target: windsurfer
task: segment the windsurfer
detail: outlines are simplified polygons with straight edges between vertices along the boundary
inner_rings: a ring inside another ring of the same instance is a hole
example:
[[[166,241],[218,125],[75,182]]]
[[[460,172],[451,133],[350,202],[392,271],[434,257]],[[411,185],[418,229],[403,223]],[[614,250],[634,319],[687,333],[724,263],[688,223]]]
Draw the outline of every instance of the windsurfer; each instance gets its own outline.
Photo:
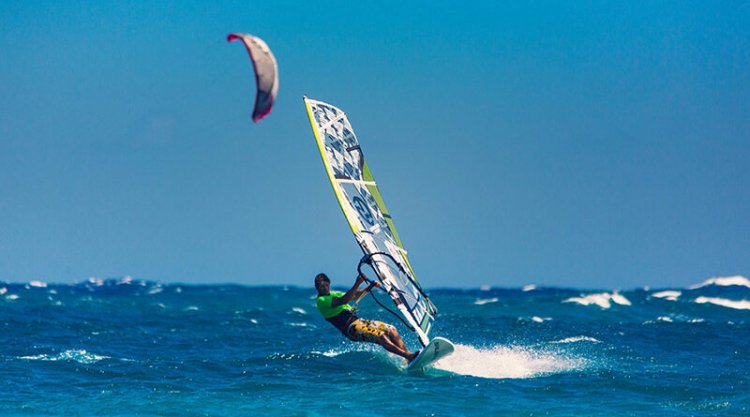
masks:
[[[412,353],[405,346],[395,327],[389,324],[374,320],[361,319],[355,315],[355,309],[349,303],[362,297],[374,287],[379,287],[381,283],[375,282],[365,289],[359,289],[366,277],[362,275],[357,276],[354,285],[346,293],[330,290],[330,280],[323,272],[315,276],[315,287],[318,293],[317,302],[318,309],[324,318],[351,340],[358,342],[369,342],[379,344],[388,351],[404,358],[409,363],[415,359],[419,352]]]

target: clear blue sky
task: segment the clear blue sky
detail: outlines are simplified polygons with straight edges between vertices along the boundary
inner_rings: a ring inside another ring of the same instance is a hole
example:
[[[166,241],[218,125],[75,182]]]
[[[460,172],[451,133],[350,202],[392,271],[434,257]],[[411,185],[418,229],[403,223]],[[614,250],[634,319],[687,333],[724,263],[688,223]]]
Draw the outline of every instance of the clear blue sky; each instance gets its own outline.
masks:
[[[617,288],[683,286],[714,276],[750,273],[750,2],[536,2],[510,6],[494,2],[186,2],[79,2],[3,1],[0,12],[0,281],[76,282],[88,278],[130,275],[143,279],[178,282],[310,285],[315,272],[327,271],[336,282],[349,283],[360,255],[327,181],[302,102],[303,94],[335,104],[348,112],[421,281],[428,287],[517,286],[530,283],[571,287]],[[280,63],[280,93],[272,114],[256,126],[249,120],[255,89],[245,49],[224,39],[232,31],[256,34],[267,41]]]

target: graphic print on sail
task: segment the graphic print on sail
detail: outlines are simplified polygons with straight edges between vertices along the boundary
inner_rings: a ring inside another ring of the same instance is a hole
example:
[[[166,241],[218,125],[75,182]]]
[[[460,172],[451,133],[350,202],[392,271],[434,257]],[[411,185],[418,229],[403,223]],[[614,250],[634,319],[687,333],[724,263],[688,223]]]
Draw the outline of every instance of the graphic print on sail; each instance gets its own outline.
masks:
[[[430,340],[428,334],[438,310],[426,295],[415,275],[393,221],[365,159],[357,138],[345,113],[332,105],[305,97],[304,100],[310,121],[327,174],[341,208],[358,243],[379,279],[383,289],[393,301],[410,329],[414,331],[423,346],[427,346]]]

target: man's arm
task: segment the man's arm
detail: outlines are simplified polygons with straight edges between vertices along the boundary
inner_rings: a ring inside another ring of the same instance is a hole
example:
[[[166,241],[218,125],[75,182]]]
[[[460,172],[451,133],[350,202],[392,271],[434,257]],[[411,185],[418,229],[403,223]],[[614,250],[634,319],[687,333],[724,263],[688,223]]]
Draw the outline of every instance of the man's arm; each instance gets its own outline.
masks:
[[[365,289],[359,290],[358,290],[357,294],[354,299],[354,302],[357,303],[369,293],[373,288],[381,287],[380,283],[376,281],[372,281],[370,285],[368,285]]]
[[[352,288],[343,295],[345,296],[336,298],[336,297],[332,298],[331,303],[332,307],[337,307],[348,303],[358,295],[359,291],[359,286],[364,282],[364,278],[362,275],[358,275]]]

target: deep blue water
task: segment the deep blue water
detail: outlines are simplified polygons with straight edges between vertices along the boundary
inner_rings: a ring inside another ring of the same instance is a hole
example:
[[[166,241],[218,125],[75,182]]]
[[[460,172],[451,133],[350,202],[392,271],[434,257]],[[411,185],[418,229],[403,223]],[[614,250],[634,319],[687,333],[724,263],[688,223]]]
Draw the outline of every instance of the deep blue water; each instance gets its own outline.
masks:
[[[86,282],[74,285],[0,284],[0,416],[30,415],[61,416],[201,416],[328,416],[391,415],[440,416],[639,416],[750,415],[750,281],[740,277],[700,287],[659,294],[663,290],[593,291],[544,288],[469,290],[433,289],[429,293],[441,312],[430,334],[445,336],[458,344],[456,353],[422,374],[406,374],[404,362],[375,346],[348,342],[315,311],[313,288],[170,285],[126,279]],[[360,316],[398,323],[369,299],[362,302]],[[416,349],[418,341],[409,335],[406,344]],[[399,322],[400,333],[409,333]]]

